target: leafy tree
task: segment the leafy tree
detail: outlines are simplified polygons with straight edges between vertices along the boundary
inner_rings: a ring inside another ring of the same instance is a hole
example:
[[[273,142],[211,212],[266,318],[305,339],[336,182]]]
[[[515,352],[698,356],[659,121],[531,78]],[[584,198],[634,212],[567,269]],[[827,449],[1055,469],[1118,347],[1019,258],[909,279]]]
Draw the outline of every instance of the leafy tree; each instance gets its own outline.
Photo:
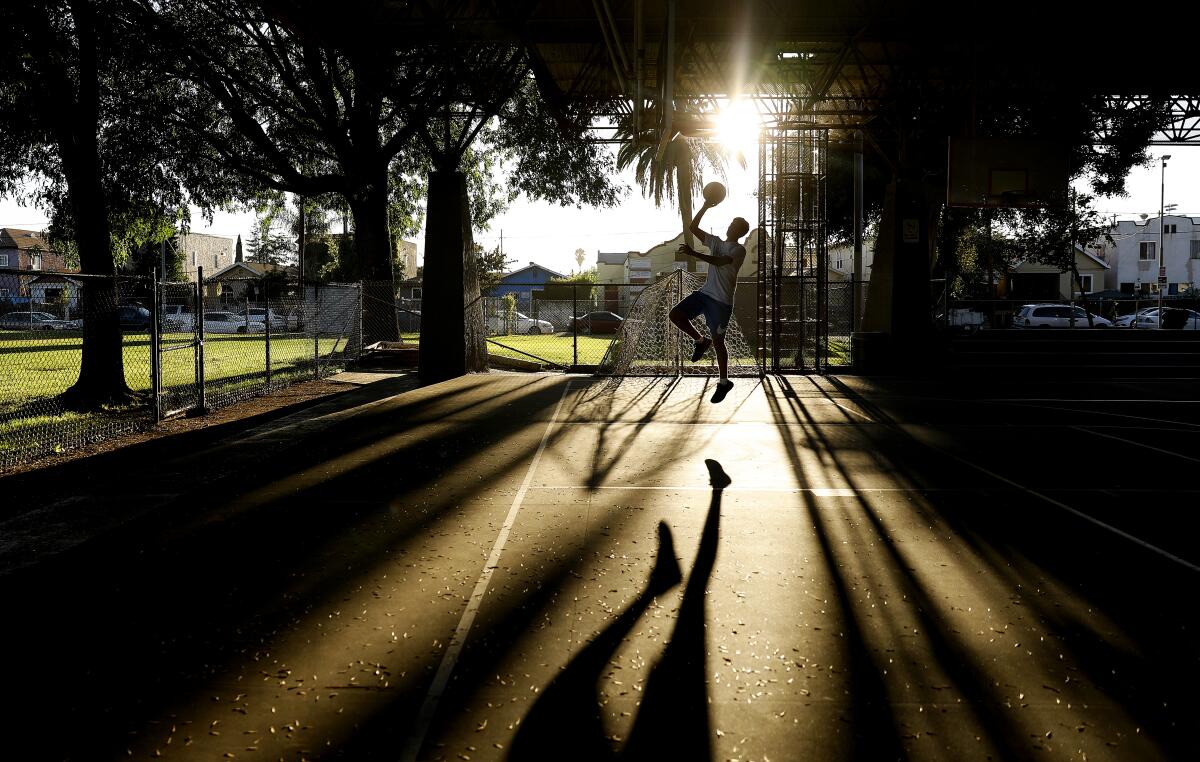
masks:
[[[623,170],[632,166],[644,196],[651,199],[657,207],[662,207],[665,201],[678,201],[685,243],[695,249],[696,243],[689,229],[693,214],[693,197],[701,193],[704,183],[705,167],[713,169],[722,180],[726,180],[728,152],[718,144],[695,138],[677,136],[668,142],[661,153],[654,129],[638,129],[633,123],[631,114],[619,120],[616,136],[624,142],[617,152],[617,167]],[[738,154],[738,160],[744,166],[745,158]],[[689,269],[695,265],[689,260]]]
[[[186,150],[157,118],[164,106],[179,97],[177,86],[145,53],[145,29],[131,19],[125,0],[14,0],[0,5],[0,27],[9,32],[0,50],[0,193],[30,199],[50,214],[52,238],[72,242],[82,272],[111,278],[89,281],[81,296],[84,323],[80,378],[62,397],[68,406],[86,408],[131,402],[135,398],[125,383],[121,336],[117,315],[116,259],[123,258],[164,221],[174,222],[186,207],[179,171]]]
[[[490,250],[486,250],[475,244],[476,256],[480,273],[479,277],[481,289],[481,293],[485,293],[499,284],[505,272],[507,272],[515,260],[509,259],[498,246]]]

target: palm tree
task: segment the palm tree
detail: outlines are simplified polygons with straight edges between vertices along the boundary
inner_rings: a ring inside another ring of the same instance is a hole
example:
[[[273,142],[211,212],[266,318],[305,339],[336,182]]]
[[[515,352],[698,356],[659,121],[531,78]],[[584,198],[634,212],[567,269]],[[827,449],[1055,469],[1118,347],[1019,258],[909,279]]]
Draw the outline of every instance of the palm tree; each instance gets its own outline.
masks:
[[[662,207],[665,200],[672,203],[678,197],[684,241],[694,249],[695,243],[690,228],[693,211],[692,198],[704,188],[703,173],[706,166],[715,171],[722,181],[727,181],[726,170],[729,157],[729,151],[720,144],[680,135],[668,142],[660,155],[656,131],[651,128],[636,130],[632,115],[627,115],[619,121],[616,134],[623,142],[617,154],[617,167],[623,170],[631,166],[635,168],[635,179],[642,189],[644,196],[652,199],[657,207]],[[742,167],[746,165],[744,156],[738,153],[736,157]],[[689,270],[695,263],[689,260]]]

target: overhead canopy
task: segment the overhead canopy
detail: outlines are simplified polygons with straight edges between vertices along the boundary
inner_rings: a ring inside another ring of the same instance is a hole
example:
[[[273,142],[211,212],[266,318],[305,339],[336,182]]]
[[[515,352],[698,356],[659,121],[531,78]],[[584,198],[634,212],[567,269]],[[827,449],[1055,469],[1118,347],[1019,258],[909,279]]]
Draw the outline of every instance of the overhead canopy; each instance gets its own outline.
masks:
[[[381,11],[396,33],[412,39],[498,40],[526,45],[544,87],[553,87],[553,97],[592,104],[599,116],[635,112],[664,126],[664,101],[695,106],[737,96],[756,98],[768,114],[792,113],[830,126],[861,126],[886,113],[913,81],[952,94],[966,93],[1076,97],[1104,96],[1131,109],[1148,96],[1173,96],[1175,123],[1157,142],[1200,142],[1200,82],[1191,48],[1166,32],[1162,25],[1195,29],[1200,12],[1180,5],[1161,15],[1119,17],[1096,12],[1094,4],[1014,0],[976,3],[909,0],[745,0],[558,0],[539,2],[412,2],[385,0]],[[1131,27],[1146,30],[1131,38]]]

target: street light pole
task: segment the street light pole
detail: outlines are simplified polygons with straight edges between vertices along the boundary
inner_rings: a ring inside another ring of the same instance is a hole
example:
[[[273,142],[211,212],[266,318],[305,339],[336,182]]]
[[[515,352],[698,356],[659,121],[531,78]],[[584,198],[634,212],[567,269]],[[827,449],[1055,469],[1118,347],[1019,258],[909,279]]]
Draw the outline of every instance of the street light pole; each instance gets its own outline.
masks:
[[[1165,196],[1165,168],[1172,155],[1164,155],[1161,160],[1160,185],[1160,207],[1158,255],[1159,267],[1158,290],[1158,328],[1163,328],[1163,290],[1166,285],[1165,279],[1166,269],[1164,245],[1164,218]]]

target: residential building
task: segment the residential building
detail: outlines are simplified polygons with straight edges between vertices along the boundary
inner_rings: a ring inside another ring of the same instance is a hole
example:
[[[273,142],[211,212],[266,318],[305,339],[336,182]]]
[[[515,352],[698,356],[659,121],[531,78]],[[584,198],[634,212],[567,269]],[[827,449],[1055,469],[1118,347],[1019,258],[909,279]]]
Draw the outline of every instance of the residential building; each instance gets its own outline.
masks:
[[[197,282],[197,271],[203,266],[206,283],[211,276],[234,264],[235,239],[219,236],[197,233],[178,234],[172,242],[187,280],[193,283]]]
[[[829,247],[827,254],[831,280],[842,281],[849,281],[853,279],[854,254],[853,246],[847,245]],[[862,272],[858,279],[865,282],[870,280],[875,248],[875,241],[871,239],[864,239],[862,247]]]
[[[42,274],[32,278],[27,285],[28,296],[33,303],[47,306],[59,317],[70,320],[78,316],[80,290],[85,282],[81,279],[57,274]]]
[[[488,296],[493,297],[502,297],[510,293],[516,296],[518,310],[532,309],[533,292],[541,290],[541,286],[552,279],[567,277],[562,274],[531,261],[528,266],[507,273],[502,276],[498,285],[490,289]]]
[[[1073,272],[1069,269],[1065,270],[1055,266],[1027,261],[1022,262],[1013,267],[1008,279],[1011,298],[1030,301],[1045,300],[1066,300],[1078,298],[1082,293],[1087,294],[1104,290],[1106,275],[1112,269],[1109,264],[1084,247],[1075,246],[1075,268],[1079,271],[1082,288],[1075,281]]]
[[[68,271],[65,256],[53,250],[42,232],[11,228],[0,228],[0,269],[8,269],[26,271],[33,273],[40,271]],[[20,297],[29,297],[28,285],[33,280],[32,276],[0,273],[0,299]]]
[[[261,281],[266,278],[279,282],[295,282],[298,272],[296,267],[254,262],[232,262],[209,276],[206,272],[204,293],[206,298],[214,299],[219,298],[222,302],[235,303],[248,301],[254,303],[260,301],[262,297]],[[279,293],[272,287],[272,295]]]
[[[1143,294],[1157,293],[1160,267],[1166,267],[1166,295],[1178,295],[1200,286],[1200,218],[1177,215],[1169,215],[1162,218],[1150,217],[1140,220],[1124,220],[1114,223],[1109,233],[1114,242],[1101,242],[1096,246],[1097,256],[1109,265],[1105,288],[1132,295],[1138,290]],[[1162,239],[1162,252],[1159,252],[1160,231]]]

